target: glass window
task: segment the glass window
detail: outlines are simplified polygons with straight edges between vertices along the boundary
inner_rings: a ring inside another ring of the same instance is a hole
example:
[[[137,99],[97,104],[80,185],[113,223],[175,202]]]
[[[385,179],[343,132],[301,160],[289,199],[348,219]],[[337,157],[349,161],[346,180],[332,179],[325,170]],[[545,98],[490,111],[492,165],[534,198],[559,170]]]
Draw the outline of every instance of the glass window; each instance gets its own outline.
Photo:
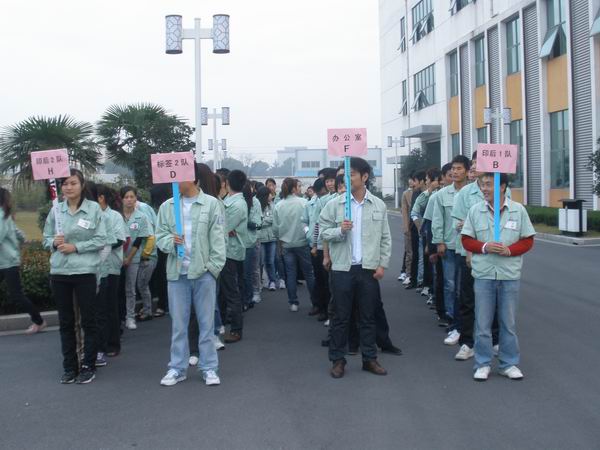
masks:
[[[407,80],[403,80],[402,83],[402,106],[400,112],[400,114],[404,116],[407,115],[408,111],[407,100]]]
[[[458,95],[459,78],[458,69],[458,61],[457,52],[455,51],[449,55],[450,75],[450,98]]]
[[[548,29],[541,48],[540,55],[541,58],[554,58],[566,54],[566,44],[565,19],[565,8],[564,0],[547,0],[546,4],[547,8],[547,21]]]
[[[427,34],[433,30],[434,24],[433,15],[432,0],[422,0],[412,8],[412,20],[413,32],[411,36],[414,44]]]
[[[403,16],[400,20],[400,44],[398,48],[401,52],[405,52],[406,48],[406,20]]]
[[[412,107],[415,110],[420,110],[435,103],[435,81],[434,64],[433,64],[414,75],[414,83],[415,95]]]
[[[377,161],[375,160],[367,160],[368,164],[372,167],[376,167],[377,165]]]
[[[488,132],[487,127],[477,128],[477,142],[480,143],[488,143]]]
[[[320,166],[320,162],[318,161],[303,161],[301,162],[301,166],[304,170],[304,168],[319,168]]]
[[[519,51],[520,40],[519,39],[519,18],[516,18],[506,23],[506,36],[507,40],[506,44],[507,52],[507,71],[508,75],[519,72],[520,68]]]
[[[569,158],[569,124],[568,109],[550,114],[551,153],[550,157],[551,161],[551,188],[565,188],[569,187],[570,183],[569,167],[570,163]]]
[[[475,71],[476,85],[477,87],[485,85],[485,58],[484,41],[483,37],[475,40]]]
[[[457,133],[451,135],[451,145],[452,157],[454,157],[460,154],[460,135],[461,134]]]
[[[523,157],[522,153],[523,149],[522,120],[515,120],[510,123],[510,144],[517,145],[518,147],[518,155],[516,173],[513,177],[512,186],[516,188],[523,188],[523,169],[522,165]]]
[[[475,0],[451,0],[450,3],[450,7],[449,9],[452,15],[456,13],[462,9],[470,3],[474,3]]]

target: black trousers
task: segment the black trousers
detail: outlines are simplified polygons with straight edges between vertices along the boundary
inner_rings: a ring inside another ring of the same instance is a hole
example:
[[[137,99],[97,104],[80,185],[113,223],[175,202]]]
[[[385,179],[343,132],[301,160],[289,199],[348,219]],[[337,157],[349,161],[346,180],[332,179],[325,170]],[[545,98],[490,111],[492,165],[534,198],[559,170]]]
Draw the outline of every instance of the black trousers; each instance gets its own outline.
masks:
[[[322,313],[327,313],[331,295],[329,287],[329,272],[324,268],[323,263],[324,255],[323,250],[317,250],[317,255],[312,257],[312,262],[315,278],[315,296],[317,301],[317,305]]]
[[[230,331],[241,335],[243,328],[242,300],[243,286],[244,282],[243,277],[243,261],[238,261],[228,258],[223,269],[220,276],[220,281],[219,304],[223,323],[227,323],[227,318],[229,318],[230,327]]]
[[[363,361],[375,360],[377,356],[376,341],[376,331],[375,312],[379,294],[378,287],[378,281],[373,278],[374,271],[365,269],[358,265],[352,266],[349,272],[333,271],[331,275],[335,312],[330,324],[331,330],[331,335],[329,351],[329,359],[333,361],[344,360],[348,342],[348,338],[353,308],[355,302],[358,310],[359,338]]]
[[[444,284],[443,265],[442,260],[439,256],[436,262],[433,266],[434,274],[434,298],[436,310],[437,314],[440,319],[447,319],[445,307],[444,294]]]
[[[108,352],[120,352],[120,324],[121,322],[119,310],[119,287],[120,275],[109,275],[101,280],[95,304],[96,318],[98,329],[98,338],[97,351],[105,353]]]
[[[432,274],[433,269],[431,264],[429,260],[428,254],[426,254],[427,246],[426,240],[424,236],[422,238],[423,260],[423,285],[430,288],[433,286],[433,272]]]
[[[375,311],[376,335],[376,345],[381,348],[390,348],[393,344],[389,336],[389,325],[383,305],[379,283],[377,283],[378,295]],[[353,309],[353,317],[350,326],[348,347],[352,350],[358,349],[360,341],[359,342],[358,313],[358,306],[355,302]]]
[[[168,311],[168,294],[166,274],[166,267],[168,255],[159,250],[158,251],[157,264],[151,279],[151,289],[153,298],[158,298],[157,307],[164,311]]]
[[[82,365],[94,369],[97,355],[97,329],[94,305],[96,298],[96,276],[92,274],[83,274],[79,275],[51,275],[51,284],[53,295],[58,309],[61,344],[63,359],[63,367],[65,371],[78,372],[78,363],[76,347],[75,317],[74,306],[74,295],[76,296],[80,311],[81,323],[84,334],[84,354]]]
[[[419,252],[419,235],[417,230],[415,226],[411,224],[410,231],[412,251],[412,259],[411,263],[410,272],[411,283],[416,285],[418,276]]]
[[[125,322],[126,318],[126,295],[125,291],[126,277],[126,267],[122,266],[119,279],[118,296],[118,304],[119,318],[120,322]]]
[[[0,282],[6,280],[8,292],[8,299],[23,309],[27,313],[30,315],[32,322],[38,325],[42,324],[43,320],[38,310],[28,298],[24,294],[21,282],[20,273],[20,268],[16,266],[5,269],[0,269]]]

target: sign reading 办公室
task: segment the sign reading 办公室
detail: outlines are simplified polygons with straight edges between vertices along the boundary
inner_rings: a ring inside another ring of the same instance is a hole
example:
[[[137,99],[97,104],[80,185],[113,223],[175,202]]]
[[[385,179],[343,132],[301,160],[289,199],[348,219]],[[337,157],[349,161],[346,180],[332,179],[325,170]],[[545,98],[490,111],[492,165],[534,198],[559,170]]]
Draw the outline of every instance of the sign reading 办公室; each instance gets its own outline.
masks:
[[[328,154],[331,156],[345,157],[346,156],[352,157],[353,156],[364,156],[368,154],[367,139],[367,132],[366,128],[346,128],[344,129],[328,129]]]

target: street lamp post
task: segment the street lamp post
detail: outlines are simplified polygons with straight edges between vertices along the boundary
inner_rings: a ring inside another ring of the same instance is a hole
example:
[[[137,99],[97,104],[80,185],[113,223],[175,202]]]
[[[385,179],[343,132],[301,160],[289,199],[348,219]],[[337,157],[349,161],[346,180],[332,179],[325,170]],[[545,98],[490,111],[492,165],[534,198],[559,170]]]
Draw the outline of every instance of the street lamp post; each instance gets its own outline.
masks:
[[[196,136],[195,151],[195,156],[196,162],[200,162],[202,158],[201,115],[201,39],[209,39],[213,41],[213,53],[222,54],[229,53],[229,15],[220,14],[213,16],[213,27],[206,29],[201,28],[200,18],[194,20],[194,28],[188,29],[182,28],[182,15],[168,15],[165,17],[166,25],[166,54],[179,54],[183,53],[182,42],[185,39],[193,39],[195,42],[195,121],[196,127],[195,132]]]
[[[220,143],[217,140],[209,139],[208,142],[208,150],[213,151],[215,155],[218,155],[221,150],[223,154],[223,158],[227,158],[227,139],[221,139]],[[219,155],[217,164],[217,156],[213,161],[213,169],[216,170],[222,168],[221,165],[222,160]]]
[[[395,162],[394,177],[394,198],[395,208],[398,209],[399,207],[399,199],[398,192],[397,179],[399,171],[398,154],[398,146],[403,147],[405,146],[405,139],[402,135],[400,138],[393,138],[392,136],[388,136],[387,139],[388,144],[388,148],[392,148],[393,145],[395,149],[395,159],[394,164]]]
[[[219,144],[217,137],[217,120],[221,118],[222,125],[226,126],[230,125],[230,111],[229,107],[222,107],[221,113],[217,113],[217,109],[215,107],[212,114],[208,114],[208,108],[202,108],[201,119],[201,125],[208,125],[208,119],[213,119],[213,132],[214,152],[213,161],[215,170],[221,168],[221,155],[219,151],[219,146],[222,147],[223,152],[226,152],[226,141],[224,138]],[[209,152],[211,149],[209,146]]]

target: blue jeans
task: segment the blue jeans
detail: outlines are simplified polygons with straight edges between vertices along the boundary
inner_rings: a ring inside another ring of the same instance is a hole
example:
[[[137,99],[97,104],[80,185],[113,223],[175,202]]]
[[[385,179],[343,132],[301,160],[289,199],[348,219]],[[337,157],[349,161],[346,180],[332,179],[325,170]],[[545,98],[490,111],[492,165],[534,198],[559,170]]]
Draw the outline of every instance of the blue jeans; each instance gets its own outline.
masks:
[[[520,280],[497,280],[475,279],[474,283],[475,299],[475,342],[474,346],[475,358],[475,369],[486,366],[491,366],[493,355],[492,325],[496,311],[498,315],[499,329],[499,366],[500,370],[519,364],[520,358],[520,353],[515,320],[519,297]]]
[[[283,248],[283,260],[285,265],[286,279],[286,285],[288,296],[288,300],[289,304],[298,304],[297,289],[297,270],[299,265],[306,281],[311,300],[313,306],[317,306],[318,303],[315,296],[315,281],[310,252],[308,245],[303,247]]]
[[[256,246],[251,247],[246,249],[246,253],[245,260],[243,265],[244,275],[244,289],[242,297],[243,305],[248,305],[252,302],[252,298],[254,293],[253,282],[254,273],[256,268]]]
[[[276,283],[277,279],[275,267],[276,251],[277,244],[274,240],[273,242],[265,242],[261,244],[261,260],[263,261],[270,283]]]
[[[198,347],[199,351],[199,363],[198,367],[201,371],[218,370],[218,358],[213,339],[216,296],[216,279],[208,272],[197,279],[189,280],[186,275],[181,275],[177,281],[168,281],[168,288],[169,308],[172,324],[171,346],[169,368],[176,370],[181,374],[185,374],[188,366],[190,353],[188,339],[188,327],[190,319],[191,307],[193,303],[198,323],[199,331]]]
[[[456,254],[454,250],[447,249],[445,255],[442,259],[444,284],[444,303],[447,316],[453,319],[455,318],[455,311],[454,309],[456,301],[456,294],[458,286],[457,278],[458,268]]]
[[[424,283],[424,253],[423,240],[422,236],[419,236],[418,251],[418,265],[417,280],[417,284],[420,285]]]

